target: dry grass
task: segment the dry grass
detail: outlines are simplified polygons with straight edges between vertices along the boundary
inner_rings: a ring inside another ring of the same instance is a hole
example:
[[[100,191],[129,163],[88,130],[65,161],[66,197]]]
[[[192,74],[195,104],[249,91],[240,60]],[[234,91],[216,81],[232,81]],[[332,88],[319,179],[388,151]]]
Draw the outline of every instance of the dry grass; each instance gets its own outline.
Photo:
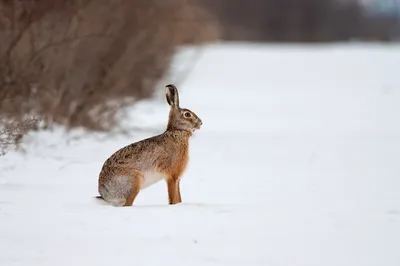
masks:
[[[40,119],[34,118],[29,118],[22,121],[16,121],[8,120],[7,123],[3,123],[0,132],[0,156],[5,154],[9,150],[14,147],[18,147],[22,140],[23,136],[31,130],[35,129],[39,126]]]
[[[64,125],[68,128],[83,127],[92,130],[108,130],[117,123],[115,116],[118,110],[134,101],[152,96],[156,84],[163,77],[167,70],[176,47],[183,44],[216,40],[217,34],[213,20],[204,10],[187,0],[14,0],[0,0],[0,80],[0,116],[3,126],[7,127],[19,123],[23,126],[26,117],[41,117],[46,127],[56,124]]]

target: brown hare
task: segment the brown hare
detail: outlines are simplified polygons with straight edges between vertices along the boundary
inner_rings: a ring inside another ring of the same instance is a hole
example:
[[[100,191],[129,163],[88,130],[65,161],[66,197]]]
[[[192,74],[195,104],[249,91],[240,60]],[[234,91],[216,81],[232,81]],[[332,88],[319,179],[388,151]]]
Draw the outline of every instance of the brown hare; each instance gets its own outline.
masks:
[[[189,138],[196,129],[200,129],[202,122],[200,118],[193,112],[179,106],[179,97],[177,88],[174,85],[170,84],[165,86],[166,94],[166,99],[170,107],[168,124],[166,129],[162,134],[151,137],[126,146],[120,149],[110,156],[105,162],[99,175],[98,186],[99,197],[114,206],[131,206],[141,189],[143,189],[163,179],[166,180],[168,190],[169,204],[176,204],[182,202],[180,191],[180,179],[188,163],[189,157]]]

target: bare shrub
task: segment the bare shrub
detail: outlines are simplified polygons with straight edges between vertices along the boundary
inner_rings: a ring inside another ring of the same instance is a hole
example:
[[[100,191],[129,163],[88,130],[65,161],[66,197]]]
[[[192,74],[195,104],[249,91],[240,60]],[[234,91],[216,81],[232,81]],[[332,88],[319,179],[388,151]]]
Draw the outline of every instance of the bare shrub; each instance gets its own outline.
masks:
[[[33,129],[37,128],[40,121],[40,119],[36,118],[28,118],[21,121],[11,121],[13,120],[2,121],[0,132],[0,156],[5,154],[7,151],[13,147],[18,147],[22,140],[23,136]]]
[[[0,88],[0,116],[6,116],[21,121],[28,115],[42,117],[45,125],[62,124],[69,128],[80,127],[96,130],[105,130],[115,125],[115,115],[118,109],[136,100],[152,96],[156,84],[167,70],[176,47],[185,43],[196,43],[214,40],[217,36],[213,21],[205,10],[186,0],[112,0],[0,0]]]

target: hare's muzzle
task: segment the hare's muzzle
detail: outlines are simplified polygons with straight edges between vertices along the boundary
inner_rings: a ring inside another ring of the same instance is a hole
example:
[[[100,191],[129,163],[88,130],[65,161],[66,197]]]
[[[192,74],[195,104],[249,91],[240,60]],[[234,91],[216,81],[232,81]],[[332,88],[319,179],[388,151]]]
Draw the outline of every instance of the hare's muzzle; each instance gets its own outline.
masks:
[[[201,120],[196,124],[196,129],[200,129],[202,125],[203,124]]]

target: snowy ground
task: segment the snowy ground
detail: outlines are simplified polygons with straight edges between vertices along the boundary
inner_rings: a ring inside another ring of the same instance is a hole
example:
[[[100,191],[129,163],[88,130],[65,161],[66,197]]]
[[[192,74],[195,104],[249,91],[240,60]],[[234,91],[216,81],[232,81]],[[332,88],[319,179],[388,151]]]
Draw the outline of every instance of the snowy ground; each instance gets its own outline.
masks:
[[[191,140],[191,162],[182,182],[183,204],[168,207],[166,185],[162,182],[141,192],[132,208],[118,208],[99,204],[93,198],[97,193],[97,177],[104,160],[117,149],[129,143],[164,131],[168,109],[162,94],[153,101],[144,102],[133,108],[131,120],[124,121],[126,125],[143,128],[129,132],[129,136],[86,135],[82,133],[66,134],[60,130],[32,135],[26,139],[26,153],[10,153],[0,158],[0,266],[33,265],[96,265],[180,265],[185,266],[208,265],[335,266],[400,266],[400,46],[359,45],[303,46],[263,46],[242,44],[206,47],[197,65],[184,82],[179,83],[182,106],[194,110],[202,119],[205,125]],[[182,52],[174,65],[179,67],[186,53]]]

